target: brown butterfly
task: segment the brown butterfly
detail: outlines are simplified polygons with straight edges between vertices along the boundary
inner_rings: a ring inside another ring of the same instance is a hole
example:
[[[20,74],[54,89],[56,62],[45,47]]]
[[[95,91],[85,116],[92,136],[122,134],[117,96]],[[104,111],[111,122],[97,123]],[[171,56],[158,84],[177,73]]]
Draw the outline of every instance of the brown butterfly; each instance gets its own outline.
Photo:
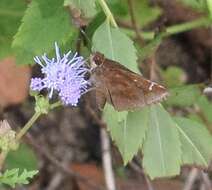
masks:
[[[91,63],[92,67],[91,76],[91,81],[95,87],[96,91],[96,97],[97,103],[102,109],[106,101],[112,105],[117,111],[132,110],[138,109],[148,105],[162,101],[168,94],[167,90],[162,86],[145,78],[140,75],[133,72],[117,62],[109,59],[105,58],[103,54],[96,52],[91,57]]]

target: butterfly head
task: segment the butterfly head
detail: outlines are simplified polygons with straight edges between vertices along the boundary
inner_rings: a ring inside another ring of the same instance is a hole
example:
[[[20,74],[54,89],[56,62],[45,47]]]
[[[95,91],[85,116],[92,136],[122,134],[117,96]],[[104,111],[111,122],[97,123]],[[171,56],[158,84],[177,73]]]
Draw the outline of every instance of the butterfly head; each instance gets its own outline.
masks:
[[[99,52],[95,52],[94,55],[93,53],[91,58],[93,62],[97,65],[100,65],[104,62],[105,58],[103,54]]]

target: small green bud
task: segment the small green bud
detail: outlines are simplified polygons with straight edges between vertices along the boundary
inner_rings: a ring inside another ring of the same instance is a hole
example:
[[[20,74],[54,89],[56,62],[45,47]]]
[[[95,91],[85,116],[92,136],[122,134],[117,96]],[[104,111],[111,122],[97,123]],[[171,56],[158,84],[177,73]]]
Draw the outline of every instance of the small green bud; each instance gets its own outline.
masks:
[[[4,121],[0,121],[0,149],[3,151],[9,151],[7,150],[17,148],[18,144],[16,142],[16,132],[13,130],[11,128],[9,124],[6,120],[2,120]]]
[[[48,99],[42,96],[35,96],[36,103],[35,106],[35,112],[43,114],[48,114],[49,110],[50,110],[50,106],[49,101]]]

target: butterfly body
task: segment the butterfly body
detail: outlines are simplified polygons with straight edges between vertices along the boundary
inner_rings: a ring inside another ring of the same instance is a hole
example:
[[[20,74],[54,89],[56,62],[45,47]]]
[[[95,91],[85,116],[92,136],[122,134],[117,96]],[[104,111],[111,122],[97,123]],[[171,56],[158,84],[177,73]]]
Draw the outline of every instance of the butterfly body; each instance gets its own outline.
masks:
[[[162,86],[145,78],[138,74],[133,72],[117,62],[106,58],[101,54],[97,52],[91,58],[94,65],[96,65],[92,70],[91,80],[94,85],[96,89],[97,103],[100,104],[100,107],[103,107],[106,101],[111,104],[117,111],[132,110],[138,109],[150,104],[155,103],[160,101],[168,95],[167,90]]]

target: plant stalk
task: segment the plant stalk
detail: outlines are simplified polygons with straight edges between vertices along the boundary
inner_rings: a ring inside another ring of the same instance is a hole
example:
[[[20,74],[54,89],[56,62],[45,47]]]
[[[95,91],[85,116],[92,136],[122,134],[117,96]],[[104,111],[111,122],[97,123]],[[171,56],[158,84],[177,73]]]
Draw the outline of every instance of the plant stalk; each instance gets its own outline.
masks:
[[[16,140],[19,141],[27,132],[32,126],[39,117],[40,117],[41,113],[39,112],[35,112],[33,116],[31,118],[24,126],[18,133],[16,137]]]
[[[98,0],[98,1],[104,12],[107,18],[108,20],[109,18],[109,20],[113,26],[117,28],[118,26],[114,18],[112,13],[108,7],[107,2],[106,4],[105,0]]]

